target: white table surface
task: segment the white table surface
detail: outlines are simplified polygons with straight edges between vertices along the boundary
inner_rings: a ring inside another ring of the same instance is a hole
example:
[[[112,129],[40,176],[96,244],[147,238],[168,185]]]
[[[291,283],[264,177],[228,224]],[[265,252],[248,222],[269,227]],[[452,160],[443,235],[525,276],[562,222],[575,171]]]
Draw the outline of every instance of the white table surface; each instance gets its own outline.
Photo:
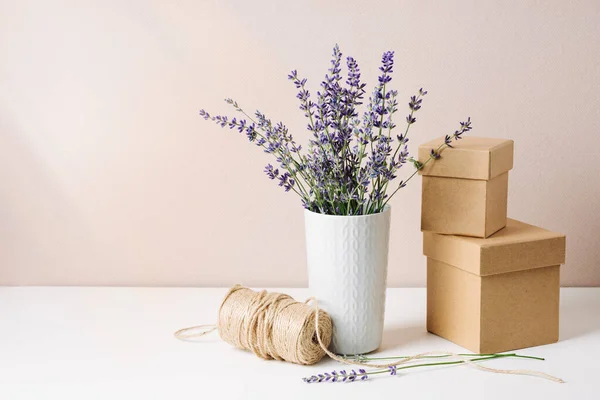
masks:
[[[534,377],[492,374],[465,365],[433,369],[423,368],[392,376],[374,377],[366,382],[305,384],[301,377],[344,367],[328,358],[313,366],[301,366],[282,362],[260,360],[251,353],[236,349],[221,341],[215,332],[198,343],[181,342],[172,337],[174,331],[185,326],[215,322],[217,308],[227,289],[170,288],[0,287],[0,399],[216,399],[307,399],[361,399],[373,397],[435,399],[441,398],[474,399],[600,399],[600,289],[562,289],[560,341],[555,344],[523,350],[523,354],[546,357],[546,361],[515,359],[494,360],[485,364],[497,368],[540,370],[565,379],[568,383],[560,384]],[[380,354],[407,355],[434,350],[465,351],[458,346],[425,331],[425,289],[389,289],[384,339]],[[307,295],[307,289],[270,289],[285,292],[302,301]]]

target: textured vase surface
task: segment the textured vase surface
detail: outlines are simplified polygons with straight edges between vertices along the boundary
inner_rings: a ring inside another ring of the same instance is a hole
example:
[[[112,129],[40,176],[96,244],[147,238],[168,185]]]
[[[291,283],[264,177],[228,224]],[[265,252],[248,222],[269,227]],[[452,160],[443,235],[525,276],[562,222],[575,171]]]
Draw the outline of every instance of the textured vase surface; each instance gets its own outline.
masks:
[[[367,353],[376,350],[381,344],[384,320],[390,221],[391,209],[387,207],[382,213],[360,216],[337,216],[320,214],[305,210],[305,225],[309,287],[312,296],[317,298],[320,307],[330,314],[333,324],[333,335],[331,349],[334,353],[350,355]]]

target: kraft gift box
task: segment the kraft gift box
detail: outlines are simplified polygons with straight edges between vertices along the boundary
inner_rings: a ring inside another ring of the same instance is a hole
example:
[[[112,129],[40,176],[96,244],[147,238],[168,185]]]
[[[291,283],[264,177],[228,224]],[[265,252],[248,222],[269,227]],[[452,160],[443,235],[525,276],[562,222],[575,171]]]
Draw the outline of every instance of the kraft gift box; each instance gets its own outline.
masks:
[[[506,226],[507,212],[508,172],[513,166],[513,155],[514,141],[495,138],[466,137],[461,140],[452,143],[453,148],[445,148],[440,152],[441,158],[425,165],[419,172],[422,176],[422,197],[421,230],[439,233],[463,235],[486,238]],[[439,138],[423,144],[419,148],[419,161],[424,164],[430,156],[430,152],[444,143],[444,138]]]
[[[558,341],[559,321],[559,270],[565,259],[566,236],[508,218],[506,228],[486,239],[448,235],[424,232],[424,253],[427,257],[427,330],[476,353],[494,353],[552,343]]]

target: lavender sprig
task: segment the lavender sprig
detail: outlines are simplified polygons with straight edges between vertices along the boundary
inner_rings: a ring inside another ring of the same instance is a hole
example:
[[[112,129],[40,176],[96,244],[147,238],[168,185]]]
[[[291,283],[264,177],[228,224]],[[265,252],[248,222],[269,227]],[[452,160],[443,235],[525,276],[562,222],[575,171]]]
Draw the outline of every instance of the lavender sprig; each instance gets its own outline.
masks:
[[[300,77],[296,69],[287,76],[296,88],[301,111],[308,120],[307,130],[312,133],[305,151],[282,122],[275,123],[259,110],[250,115],[233,99],[229,98],[225,101],[241,114],[240,119],[221,115],[212,115],[200,109],[200,116],[224,128],[235,129],[252,143],[274,158],[276,162],[268,165],[265,171],[268,178],[276,181],[286,191],[292,191],[299,195],[304,208],[324,214],[347,215],[361,215],[381,212],[389,201],[414,175],[400,181],[395,190],[390,194],[387,189],[405,163],[412,163],[417,171],[428,162],[439,158],[441,149],[433,149],[429,160],[421,164],[412,158],[407,145],[409,129],[416,121],[415,113],[421,109],[423,97],[428,93],[422,89],[410,98],[408,105],[410,111],[406,119],[406,127],[401,134],[392,134],[396,126],[395,115],[398,110],[397,91],[390,88],[394,66],[394,51],[385,51],[381,57],[380,75],[363,113],[359,113],[359,108],[363,103],[366,84],[361,81],[361,72],[357,61],[352,57],[345,57],[347,72],[346,79],[342,75],[342,52],[337,44],[333,50],[330,67],[313,99],[307,85],[307,78]],[[471,128],[469,119],[452,135],[446,135],[444,146],[449,147]]]
[[[390,196],[390,198],[399,190],[405,186],[418,172],[420,170],[431,161],[440,159],[442,150],[447,147],[451,147],[452,142],[462,139],[463,134],[471,130],[471,122],[470,117],[464,122],[460,122],[460,129],[455,131],[453,135],[446,135],[443,143],[435,149],[431,149],[429,158],[425,162],[420,162],[412,158],[408,159],[415,167],[415,171],[405,180],[400,182],[398,186]],[[383,205],[387,204],[387,200]]]
[[[332,371],[331,373],[319,374],[301,378],[305,383],[337,382],[354,382],[360,380],[367,380],[370,376],[384,374],[388,374],[396,377],[398,370],[401,370],[422,367],[429,367],[447,365],[458,365],[468,362],[464,360],[458,360],[452,361],[428,363],[422,363],[407,365],[391,365],[384,369],[377,369],[371,370],[359,369],[357,374],[353,369],[349,374],[345,370],[337,371]],[[512,357],[539,360],[543,361],[544,358],[516,354],[516,353],[497,353],[493,354],[458,354],[461,356],[482,356],[470,359],[469,362],[478,362],[501,358]],[[362,360],[370,359],[373,360],[405,358],[409,358],[404,356],[390,357],[372,358],[366,357]],[[427,358],[449,357],[451,355],[442,355],[438,356],[434,356],[422,357]]]
[[[354,382],[360,380],[368,380],[369,373],[364,369],[359,369],[357,373],[354,369],[349,374],[346,370],[337,371],[333,371],[329,373],[320,374],[302,378],[304,382],[309,383],[332,382]]]

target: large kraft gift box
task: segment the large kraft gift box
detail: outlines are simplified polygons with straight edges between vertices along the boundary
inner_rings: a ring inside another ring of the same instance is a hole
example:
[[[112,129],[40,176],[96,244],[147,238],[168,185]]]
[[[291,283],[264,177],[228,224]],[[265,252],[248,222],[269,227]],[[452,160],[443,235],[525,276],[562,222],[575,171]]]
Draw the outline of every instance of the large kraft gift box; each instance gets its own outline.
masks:
[[[427,257],[427,330],[477,353],[494,353],[551,343],[558,341],[559,317],[559,270],[565,259],[565,236],[508,218],[507,226],[487,239],[438,234],[424,231],[424,253]]]
[[[423,176],[422,187],[422,211],[421,230],[439,233],[463,235],[477,237],[488,237],[505,226],[507,217],[508,172],[513,166],[513,155],[514,141],[495,138],[466,137],[453,143],[453,148],[442,149],[440,159],[426,164],[419,172]],[[423,144],[419,148],[419,162],[424,163],[429,159],[431,150],[435,150],[444,142],[444,138],[439,138]]]

